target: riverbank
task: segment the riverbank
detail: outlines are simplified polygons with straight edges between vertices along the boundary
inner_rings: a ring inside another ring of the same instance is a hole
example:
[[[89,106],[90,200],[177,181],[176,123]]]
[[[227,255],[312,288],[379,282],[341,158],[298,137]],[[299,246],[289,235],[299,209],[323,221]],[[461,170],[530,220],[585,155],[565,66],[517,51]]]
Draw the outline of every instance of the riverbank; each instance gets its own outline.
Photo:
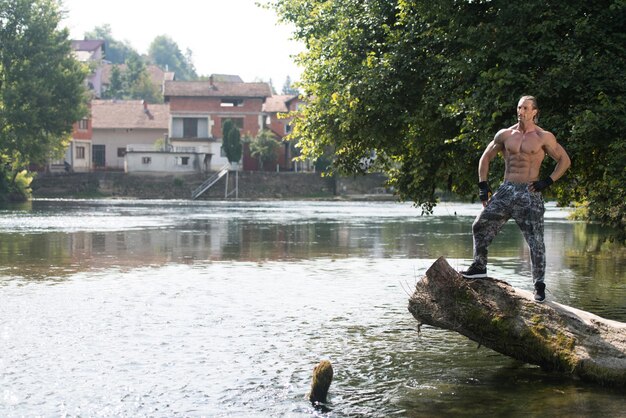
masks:
[[[202,200],[209,200],[229,198],[250,199],[337,199],[394,200],[395,196],[385,186],[386,177],[382,174],[348,177],[322,177],[319,173],[269,172],[240,172],[237,176],[231,171],[197,199]],[[36,177],[31,185],[33,198],[107,198],[164,199],[190,199],[192,191],[203,183],[210,176],[190,175],[167,175],[163,176],[130,174],[119,172],[84,173],[41,174]]]

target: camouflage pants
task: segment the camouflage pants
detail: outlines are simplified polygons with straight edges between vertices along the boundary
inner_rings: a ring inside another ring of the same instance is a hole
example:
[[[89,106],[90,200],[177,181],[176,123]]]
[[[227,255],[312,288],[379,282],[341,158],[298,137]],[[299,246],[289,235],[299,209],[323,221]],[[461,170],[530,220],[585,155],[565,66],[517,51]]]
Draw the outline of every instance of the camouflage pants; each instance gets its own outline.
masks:
[[[486,267],[487,263],[488,246],[504,225],[510,218],[514,219],[519,227],[530,249],[533,282],[544,282],[546,261],[545,256],[544,231],[544,221],[543,216],[545,211],[543,199],[541,193],[528,191],[527,184],[518,184],[505,181],[496,191],[487,205],[477,217],[472,226],[473,234],[474,264],[480,267]]]

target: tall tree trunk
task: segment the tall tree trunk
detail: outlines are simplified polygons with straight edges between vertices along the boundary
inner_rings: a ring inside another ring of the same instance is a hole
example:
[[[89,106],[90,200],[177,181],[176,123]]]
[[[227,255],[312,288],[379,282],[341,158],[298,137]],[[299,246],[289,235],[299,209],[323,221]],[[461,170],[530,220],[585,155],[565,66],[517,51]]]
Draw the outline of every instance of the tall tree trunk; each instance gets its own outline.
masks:
[[[420,323],[455,331],[483,345],[503,354],[525,362],[538,365],[547,370],[559,371],[582,379],[626,388],[626,323],[609,320],[587,312],[549,301],[541,304],[534,301],[530,292],[514,288],[507,283],[493,278],[469,280],[464,278],[441,257],[430,268],[418,283],[409,301],[408,309]]]

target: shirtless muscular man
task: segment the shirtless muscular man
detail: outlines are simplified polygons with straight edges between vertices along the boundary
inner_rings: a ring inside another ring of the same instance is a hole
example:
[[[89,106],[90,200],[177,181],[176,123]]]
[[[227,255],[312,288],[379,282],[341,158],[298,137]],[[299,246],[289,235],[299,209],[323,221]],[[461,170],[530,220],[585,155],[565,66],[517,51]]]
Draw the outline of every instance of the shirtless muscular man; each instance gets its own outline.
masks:
[[[502,227],[510,218],[514,219],[521,230],[530,250],[532,271],[535,293],[534,299],[538,302],[545,301],[545,268],[546,264],[544,238],[544,204],[541,192],[564,175],[571,163],[570,158],[553,134],[539,127],[536,123],[539,110],[536,99],[532,96],[524,96],[519,99],[517,109],[518,123],[497,133],[480,158],[478,169],[479,179],[479,196],[484,207],[472,225],[474,261],[468,269],[460,273],[467,278],[487,278],[487,248]],[[489,163],[501,152],[505,162],[504,182],[492,196],[488,181]],[[539,180],[540,167],[546,154],[557,162],[551,176]]]

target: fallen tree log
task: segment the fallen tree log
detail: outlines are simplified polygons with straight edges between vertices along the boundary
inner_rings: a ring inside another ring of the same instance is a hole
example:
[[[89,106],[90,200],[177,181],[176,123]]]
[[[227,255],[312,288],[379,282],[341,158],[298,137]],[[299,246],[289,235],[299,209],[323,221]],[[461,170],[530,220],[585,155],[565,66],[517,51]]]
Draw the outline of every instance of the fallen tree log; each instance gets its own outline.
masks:
[[[415,291],[409,300],[409,311],[420,323],[454,331],[498,352],[524,362],[541,366],[544,370],[562,372],[578,378],[611,386],[626,387],[626,323],[605,319],[587,312],[553,302],[537,303],[530,292],[514,288],[506,282],[492,278],[468,280],[464,278],[441,257],[428,270],[425,275],[416,285]]]

